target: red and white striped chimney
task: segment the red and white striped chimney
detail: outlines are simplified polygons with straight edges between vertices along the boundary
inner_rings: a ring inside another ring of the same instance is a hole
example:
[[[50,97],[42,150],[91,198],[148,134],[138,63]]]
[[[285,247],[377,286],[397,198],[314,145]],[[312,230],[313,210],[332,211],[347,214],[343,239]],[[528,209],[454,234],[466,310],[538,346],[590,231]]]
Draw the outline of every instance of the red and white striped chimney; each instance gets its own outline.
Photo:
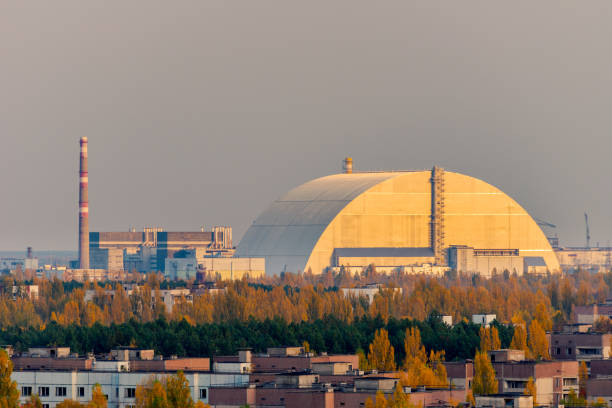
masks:
[[[87,149],[88,143],[87,137],[82,137],[80,140],[80,157],[79,210],[79,267],[82,269],[89,269],[89,236],[88,213],[88,166],[87,161],[88,153]]]

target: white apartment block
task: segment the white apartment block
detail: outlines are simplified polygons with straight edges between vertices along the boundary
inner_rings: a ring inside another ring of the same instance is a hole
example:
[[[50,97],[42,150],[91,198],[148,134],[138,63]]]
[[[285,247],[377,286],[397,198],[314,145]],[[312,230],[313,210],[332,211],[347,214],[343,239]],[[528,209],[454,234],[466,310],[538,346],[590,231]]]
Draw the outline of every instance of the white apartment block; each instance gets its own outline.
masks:
[[[18,383],[18,389],[21,394],[20,403],[25,403],[31,394],[38,394],[40,398],[44,408],[53,408],[58,404],[66,399],[73,399],[82,403],[91,400],[93,386],[99,383],[107,399],[109,408],[134,408],[136,387],[147,382],[152,376],[160,379],[174,373],[162,372],[121,372],[117,370],[111,371],[14,371],[11,378]],[[249,374],[198,372],[186,372],[185,376],[188,381],[193,400],[208,403],[209,387],[229,387],[244,386],[249,383]]]

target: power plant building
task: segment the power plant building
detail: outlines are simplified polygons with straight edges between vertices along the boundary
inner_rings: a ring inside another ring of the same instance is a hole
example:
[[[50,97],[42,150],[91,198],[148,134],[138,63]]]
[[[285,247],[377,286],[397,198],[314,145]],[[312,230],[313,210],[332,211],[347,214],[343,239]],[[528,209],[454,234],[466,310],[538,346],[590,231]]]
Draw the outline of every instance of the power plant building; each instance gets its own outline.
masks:
[[[295,188],[274,202],[256,219],[239,244],[235,255],[265,257],[267,273],[309,271],[318,274],[330,269],[365,267],[373,263],[377,268],[400,271],[408,267],[444,267],[487,276],[495,272],[539,273],[560,271],[559,262],[544,233],[528,213],[513,199],[497,188],[481,180],[437,167],[429,171],[385,172],[353,172],[352,159],[344,162],[345,173],[318,178]]]
[[[89,237],[89,246],[91,257],[92,268],[98,269],[136,271],[144,272],[165,270],[166,259],[171,258],[179,251],[198,249],[205,251],[208,256],[230,256],[234,252],[231,227],[213,227],[212,231],[176,232],[169,232],[159,228],[144,228],[140,233],[133,230],[125,232],[90,232]]]

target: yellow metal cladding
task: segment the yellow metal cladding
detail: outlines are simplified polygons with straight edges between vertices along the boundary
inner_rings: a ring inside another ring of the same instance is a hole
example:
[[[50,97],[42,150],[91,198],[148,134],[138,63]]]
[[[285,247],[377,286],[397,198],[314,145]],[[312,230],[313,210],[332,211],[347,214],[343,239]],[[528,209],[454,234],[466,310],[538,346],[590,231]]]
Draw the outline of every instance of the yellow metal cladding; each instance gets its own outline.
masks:
[[[346,205],[327,226],[312,249],[304,270],[311,269],[313,273],[320,273],[329,266],[334,248],[408,247],[429,247],[431,243],[431,171],[426,171],[388,173],[389,177],[360,194]],[[456,245],[465,245],[480,249],[519,249],[521,256],[543,256],[549,271],[559,271],[559,263],[548,241],[537,224],[519,204],[499,189],[481,180],[461,174],[445,171],[444,176],[444,239],[445,247]],[[360,173],[354,173],[354,177],[360,177]]]

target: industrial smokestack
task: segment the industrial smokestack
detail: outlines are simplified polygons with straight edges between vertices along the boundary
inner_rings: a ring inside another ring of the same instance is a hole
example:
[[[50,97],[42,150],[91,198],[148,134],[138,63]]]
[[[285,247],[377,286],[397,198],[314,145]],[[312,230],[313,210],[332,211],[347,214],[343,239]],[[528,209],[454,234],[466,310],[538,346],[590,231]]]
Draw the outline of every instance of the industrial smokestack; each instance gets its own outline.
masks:
[[[87,161],[88,153],[87,148],[88,144],[87,137],[82,137],[80,140],[80,163],[79,216],[79,268],[84,269],[89,269],[89,236],[88,213],[88,166]]]

